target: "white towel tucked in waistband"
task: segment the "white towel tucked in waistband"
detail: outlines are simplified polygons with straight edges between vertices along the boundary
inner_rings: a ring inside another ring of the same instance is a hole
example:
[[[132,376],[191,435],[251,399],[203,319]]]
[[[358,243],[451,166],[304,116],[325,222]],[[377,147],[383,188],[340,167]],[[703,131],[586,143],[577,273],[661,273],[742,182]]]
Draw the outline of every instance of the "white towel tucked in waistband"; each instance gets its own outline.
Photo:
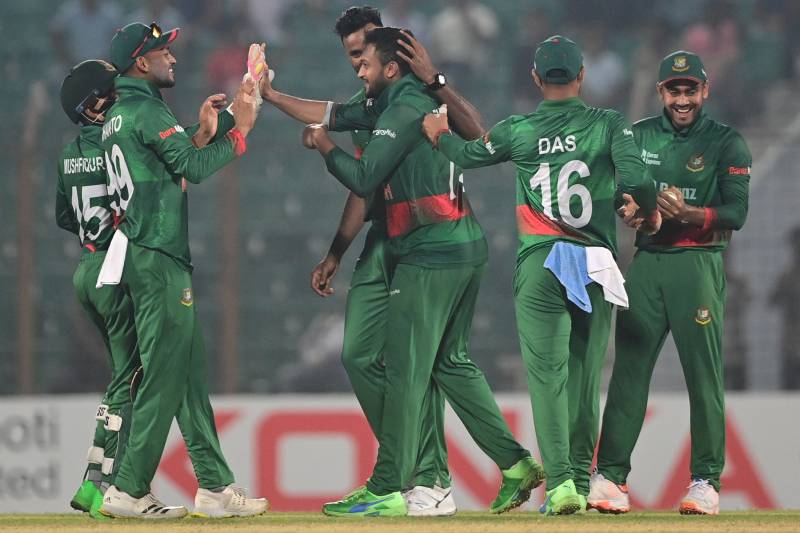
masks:
[[[96,284],[96,288],[100,288],[104,285],[119,285],[123,270],[128,242],[127,236],[117,229],[112,238],[98,277]]]
[[[629,306],[628,296],[625,290],[624,285],[625,281],[610,251],[604,247],[586,247],[587,268],[588,276],[594,281],[603,287],[605,300],[622,308],[627,309]]]

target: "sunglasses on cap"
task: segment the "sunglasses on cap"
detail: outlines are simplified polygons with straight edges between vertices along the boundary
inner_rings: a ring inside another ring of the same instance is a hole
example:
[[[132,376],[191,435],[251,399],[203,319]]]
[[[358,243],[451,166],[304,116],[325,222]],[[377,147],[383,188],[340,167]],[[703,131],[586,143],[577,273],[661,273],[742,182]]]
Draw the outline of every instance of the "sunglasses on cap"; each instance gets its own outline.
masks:
[[[149,39],[150,38],[158,39],[163,33],[162,29],[154,22],[152,22],[149,27],[149,31],[144,37],[140,45],[135,49],[131,55],[131,58],[136,58]]]

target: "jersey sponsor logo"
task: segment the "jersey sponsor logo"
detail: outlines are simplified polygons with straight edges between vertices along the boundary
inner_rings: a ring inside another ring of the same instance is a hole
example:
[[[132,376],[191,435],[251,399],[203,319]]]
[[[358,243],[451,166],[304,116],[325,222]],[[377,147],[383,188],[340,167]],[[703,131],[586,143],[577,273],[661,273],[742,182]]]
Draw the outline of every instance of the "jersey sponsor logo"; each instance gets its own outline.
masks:
[[[161,139],[165,139],[174,134],[180,132],[184,132],[184,130],[180,125],[176,125],[164,131],[160,132],[159,131],[159,136]]]
[[[659,158],[659,154],[650,152],[643,148],[641,155],[643,162],[647,165],[660,166],[661,162]]]
[[[690,200],[697,200],[696,194],[697,188],[679,188],[684,198]],[[671,185],[663,182],[659,182],[658,185],[659,191],[663,191],[668,189]]]
[[[185,288],[182,290],[182,294],[180,302],[183,306],[189,307],[193,305],[193,294],[191,288]]]
[[[749,175],[751,172],[751,167],[736,167],[730,166],[728,169],[728,173],[731,175]]]
[[[493,146],[491,141],[489,139],[489,134],[485,133],[482,138],[484,145],[484,146],[488,152],[492,155],[494,155],[496,151],[495,150]]]
[[[390,296],[392,295],[396,295],[400,294],[400,289],[394,289],[389,292]]]
[[[702,306],[698,308],[694,319],[697,324],[704,326],[708,324],[713,320],[711,316],[710,311],[707,307]]]
[[[103,125],[102,132],[102,141],[104,141],[113,134],[118,132],[120,130],[122,121],[122,115],[118,115],[113,117]]]
[[[91,158],[67,158],[63,160],[63,170],[64,174],[87,173],[100,171],[104,170],[104,156],[98,156]]]
[[[689,68],[688,62],[686,56],[676,56],[673,63],[672,70],[675,72],[686,72]]]
[[[688,161],[686,167],[688,171],[695,172],[701,172],[704,168],[704,157],[702,153],[698,153],[691,156]]]
[[[539,155],[558,153],[571,152],[576,150],[576,141],[574,135],[567,135],[563,141],[558,135],[552,140],[549,138],[538,138],[538,151]]]
[[[396,138],[396,134],[397,133],[392,130],[388,129],[377,129],[372,131],[372,135],[375,136],[387,136],[393,139]]]

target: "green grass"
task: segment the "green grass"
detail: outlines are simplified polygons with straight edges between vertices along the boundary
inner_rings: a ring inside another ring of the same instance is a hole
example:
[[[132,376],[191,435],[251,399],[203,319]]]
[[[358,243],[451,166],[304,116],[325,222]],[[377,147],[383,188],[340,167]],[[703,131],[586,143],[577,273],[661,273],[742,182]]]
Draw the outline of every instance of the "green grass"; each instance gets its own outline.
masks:
[[[197,531],[320,532],[343,533],[369,531],[392,533],[422,532],[484,533],[587,532],[597,533],[658,532],[704,533],[719,532],[800,532],[800,511],[752,511],[724,513],[718,516],[681,516],[674,512],[634,513],[622,516],[600,515],[594,512],[579,516],[545,517],[529,512],[516,512],[498,516],[485,513],[465,512],[449,518],[415,518],[365,519],[329,518],[317,513],[270,513],[258,518],[214,520],[189,518],[177,521],[151,522],[120,520],[98,522],[80,514],[20,515],[0,515],[0,531],[52,531],[64,533],[74,531],[156,531],[163,533]]]

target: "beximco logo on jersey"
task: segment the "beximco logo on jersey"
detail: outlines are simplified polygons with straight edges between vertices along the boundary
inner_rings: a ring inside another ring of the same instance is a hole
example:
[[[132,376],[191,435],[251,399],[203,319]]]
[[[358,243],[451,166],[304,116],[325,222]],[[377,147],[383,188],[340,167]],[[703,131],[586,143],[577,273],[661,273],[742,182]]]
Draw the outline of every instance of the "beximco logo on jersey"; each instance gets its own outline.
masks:
[[[58,407],[54,404],[50,405],[24,400],[4,400],[0,413],[0,508],[4,511],[21,511],[28,506],[22,502],[34,500],[51,499],[62,496],[60,489],[61,469],[59,453],[61,439]]]

